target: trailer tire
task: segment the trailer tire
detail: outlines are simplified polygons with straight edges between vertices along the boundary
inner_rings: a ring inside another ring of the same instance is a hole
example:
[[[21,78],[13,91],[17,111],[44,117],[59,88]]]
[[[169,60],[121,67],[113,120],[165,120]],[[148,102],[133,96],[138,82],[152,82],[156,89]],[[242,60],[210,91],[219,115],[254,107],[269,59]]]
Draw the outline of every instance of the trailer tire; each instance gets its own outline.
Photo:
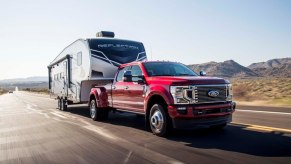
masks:
[[[57,98],[58,102],[57,103],[57,109],[61,110],[61,99],[59,98]]]
[[[108,110],[99,108],[97,106],[95,98],[94,100],[93,98],[90,102],[90,115],[91,119],[95,121],[99,121],[108,119]]]
[[[152,106],[150,110],[149,121],[150,127],[152,132],[156,135],[161,137],[164,136],[168,135],[171,130],[171,120],[167,113],[166,114],[165,107],[161,104],[157,103]]]
[[[67,111],[67,103],[66,99],[62,99],[62,111]]]
[[[59,105],[59,110],[64,111],[68,110],[67,109],[67,105],[65,99],[61,98],[58,99],[58,105],[59,103],[58,107]]]

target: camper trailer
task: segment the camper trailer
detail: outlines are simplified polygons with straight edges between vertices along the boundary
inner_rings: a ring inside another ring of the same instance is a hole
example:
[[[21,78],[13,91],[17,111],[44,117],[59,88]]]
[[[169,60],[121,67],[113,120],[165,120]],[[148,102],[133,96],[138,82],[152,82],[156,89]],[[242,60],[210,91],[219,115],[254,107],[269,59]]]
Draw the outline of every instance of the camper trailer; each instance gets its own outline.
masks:
[[[85,103],[89,100],[89,96],[92,86],[104,85],[112,81],[118,68],[122,64],[137,61],[142,61],[147,60],[145,49],[141,42],[114,38],[115,34],[111,32],[102,31],[97,33],[96,38],[84,39],[79,39],[74,42],[65,48],[48,66],[50,97],[58,99],[58,108],[62,110],[66,110],[68,104],[75,103]]]

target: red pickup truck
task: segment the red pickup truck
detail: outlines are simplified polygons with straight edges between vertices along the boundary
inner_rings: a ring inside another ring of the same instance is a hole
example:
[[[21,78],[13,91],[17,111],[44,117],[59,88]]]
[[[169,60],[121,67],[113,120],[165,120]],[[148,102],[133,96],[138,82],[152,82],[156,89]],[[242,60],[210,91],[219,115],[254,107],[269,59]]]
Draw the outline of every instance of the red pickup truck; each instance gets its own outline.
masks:
[[[235,109],[235,102],[232,101],[232,87],[229,81],[220,78],[203,76],[205,75],[200,71],[200,76],[183,64],[174,62],[149,61],[147,62],[135,62],[124,64],[119,67],[115,78],[112,83],[104,86],[96,86],[91,89],[89,105],[91,118],[94,120],[103,120],[108,118],[108,112],[111,110],[116,110],[134,113],[145,116],[146,125],[150,128],[155,135],[162,136],[166,135],[172,128],[190,129],[198,127],[205,127],[222,128],[232,121],[232,114]]]

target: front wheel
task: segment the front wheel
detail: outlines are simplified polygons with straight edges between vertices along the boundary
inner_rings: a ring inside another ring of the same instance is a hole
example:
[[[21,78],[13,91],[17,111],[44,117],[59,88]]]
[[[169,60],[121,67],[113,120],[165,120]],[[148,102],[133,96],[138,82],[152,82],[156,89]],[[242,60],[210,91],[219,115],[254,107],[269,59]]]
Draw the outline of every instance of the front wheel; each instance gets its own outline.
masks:
[[[150,124],[150,127],[153,133],[158,136],[164,136],[168,134],[171,129],[171,122],[169,117],[165,111],[164,107],[160,104],[154,104],[151,109],[150,112],[149,120]]]

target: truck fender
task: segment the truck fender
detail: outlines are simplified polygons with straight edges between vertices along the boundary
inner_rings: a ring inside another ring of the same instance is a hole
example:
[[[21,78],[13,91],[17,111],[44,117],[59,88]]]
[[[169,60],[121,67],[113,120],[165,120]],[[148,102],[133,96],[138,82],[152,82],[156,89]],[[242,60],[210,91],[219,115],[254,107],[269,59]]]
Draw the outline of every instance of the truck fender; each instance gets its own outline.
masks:
[[[145,101],[145,111],[147,110],[149,101],[153,96],[159,96],[163,98],[166,103],[167,105],[168,103],[168,105],[173,103],[173,99],[171,94],[170,93],[166,88],[160,86],[156,86],[152,88],[150,88],[149,92],[146,96]]]
[[[92,88],[90,94],[90,99],[89,103],[90,105],[90,101],[93,99],[95,99],[97,107],[100,108],[104,108],[109,106],[108,97],[106,90],[104,87],[99,87],[95,88]]]
[[[148,130],[150,130],[149,116],[149,112],[152,104],[153,105],[156,104],[152,101],[163,101],[167,104],[170,104],[171,100],[171,96],[170,98],[169,95],[164,94],[166,90],[163,91],[161,90],[157,91],[155,91],[151,92],[147,95],[145,99],[145,103],[144,110],[146,115],[145,119],[146,125],[145,123],[145,128]]]

